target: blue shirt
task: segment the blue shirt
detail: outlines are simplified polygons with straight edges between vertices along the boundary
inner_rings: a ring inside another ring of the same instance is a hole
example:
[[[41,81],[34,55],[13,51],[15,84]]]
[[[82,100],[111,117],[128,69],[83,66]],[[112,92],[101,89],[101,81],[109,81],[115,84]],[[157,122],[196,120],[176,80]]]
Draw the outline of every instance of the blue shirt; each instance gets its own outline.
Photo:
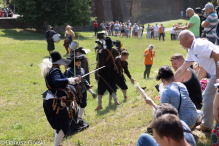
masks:
[[[179,105],[180,101],[180,94],[181,92],[181,104],[180,108],[178,112],[180,120],[184,121],[186,124],[190,126],[196,123],[197,117],[197,112],[196,108],[194,104],[191,100],[189,96],[188,90],[187,89],[184,84],[178,82],[176,83],[172,83],[165,87],[161,95],[161,103],[168,103],[175,107],[178,110]],[[178,89],[178,86],[179,84],[179,87]],[[180,93],[179,90],[179,89],[180,88]]]

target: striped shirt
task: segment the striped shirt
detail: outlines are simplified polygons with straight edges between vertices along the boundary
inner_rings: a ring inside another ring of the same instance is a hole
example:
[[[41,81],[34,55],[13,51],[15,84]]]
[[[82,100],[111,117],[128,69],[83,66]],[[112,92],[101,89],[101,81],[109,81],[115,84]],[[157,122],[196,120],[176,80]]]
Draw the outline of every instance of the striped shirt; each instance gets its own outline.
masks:
[[[209,14],[206,20],[207,21],[209,22],[210,26],[208,27],[204,27],[204,31],[206,32],[211,31],[206,35],[209,37],[215,37],[214,33],[215,34],[216,34],[216,30],[217,26],[215,28],[214,26],[218,24],[218,16],[217,15],[214,11],[210,14]]]

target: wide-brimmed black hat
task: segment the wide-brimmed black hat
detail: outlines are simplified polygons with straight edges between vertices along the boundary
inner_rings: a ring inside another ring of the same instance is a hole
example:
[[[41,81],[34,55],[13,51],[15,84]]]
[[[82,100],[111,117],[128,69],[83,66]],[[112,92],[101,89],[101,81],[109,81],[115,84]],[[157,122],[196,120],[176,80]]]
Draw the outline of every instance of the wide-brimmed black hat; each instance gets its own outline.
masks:
[[[77,56],[76,55],[74,60],[74,58],[71,58],[71,61],[69,65],[67,66],[71,67],[72,66],[73,67],[75,63],[74,62],[75,59],[75,62],[79,60],[82,60],[84,58]]]
[[[202,9],[199,7],[198,6],[195,10],[195,13],[202,13]]]
[[[87,54],[86,53],[83,49],[85,48],[81,47],[80,47],[74,51],[79,52],[83,54]]]
[[[59,52],[55,51],[50,54],[50,55],[52,62],[52,64],[59,64],[67,66],[71,63],[71,60],[62,58],[62,57]]]
[[[105,40],[107,49],[108,48],[112,48],[114,46],[113,42],[110,37],[106,37]]]

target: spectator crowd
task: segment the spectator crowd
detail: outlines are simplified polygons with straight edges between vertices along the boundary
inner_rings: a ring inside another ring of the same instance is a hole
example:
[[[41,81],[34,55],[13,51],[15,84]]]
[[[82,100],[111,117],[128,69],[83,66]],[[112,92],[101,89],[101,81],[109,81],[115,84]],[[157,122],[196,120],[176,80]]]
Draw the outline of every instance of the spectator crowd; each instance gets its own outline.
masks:
[[[0,17],[13,17],[13,12],[11,8],[8,7],[3,9],[1,7],[0,9]]]

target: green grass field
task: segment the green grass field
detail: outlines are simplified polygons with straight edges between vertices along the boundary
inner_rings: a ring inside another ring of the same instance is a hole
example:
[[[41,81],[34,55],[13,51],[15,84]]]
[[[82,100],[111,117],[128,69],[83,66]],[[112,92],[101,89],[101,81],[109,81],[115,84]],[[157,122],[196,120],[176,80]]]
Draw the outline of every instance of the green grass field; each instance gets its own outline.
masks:
[[[47,44],[45,40],[45,34],[16,29],[10,30],[0,29],[0,91],[0,145],[6,145],[5,141],[12,145],[20,145],[15,142],[26,142],[30,144],[42,140],[48,146],[53,144],[54,138],[54,131],[49,124],[44,113],[43,108],[36,110],[41,107],[43,102],[41,94],[46,90],[44,78],[41,76],[38,64],[42,62],[43,59],[48,57]],[[90,93],[88,93],[88,104],[86,108],[86,112],[84,119],[91,125],[88,129],[68,138],[69,145],[77,146],[81,145],[96,146],[106,146],[117,145],[132,146],[136,145],[138,138],[146,129],[152,119],[153,112],[136,91],[134,87],[126,75],[127,83],[129,88],[128,93],[128,99],[125,103],[123,99],[122,93],[119,89],[117,93],[121,106],[112,105],[108,106],[108,94],[106,93],[103,98],[103,110],[97,111],[94,110],[97,104],[97,99],[93,99]],[[169,58],[175,53],[181,53],[186,56],[186,52],[183,50],[178,41],[170,41],[170,34],[166,33],[165,41],[151,40],[147,40],[145,33],[142,39],[130,38],[131,39],[111,37],[114,40],[120,40],[128,50],[130,54],[128,59],[130,72],[133,77],[142,87],[147,86],[146,92],[152,99],[159,94],[154,87],[159,82],[155,80],[156,72],[162,65],[171,65]],[[93,35],[93,32],[77,32],[75,36],[80,35],[79,45],[92,51],[87,55],[90,64],[95,63],[95,55],[94,49],[96,39]],[[143,80],[143,72],[145,68],[143,62],[144,58],[143,53],[150,43],[155,46],[156,54],[151,72],[151,79],[147,80]],[[198,146],[211,145],[209,133],[204,133],[197,131],[193,131]],[[56,50],[66,57],[62,39],[60,43],[55,44]],[[91,84],[95,92],[97,86],[93,73],[91,76]],[[63,139],[62,144],[67,145],[66,140]],[[93,70],[96,66],[91,66],[89,70]],[[160,102],[156,101],[157,105]]]

